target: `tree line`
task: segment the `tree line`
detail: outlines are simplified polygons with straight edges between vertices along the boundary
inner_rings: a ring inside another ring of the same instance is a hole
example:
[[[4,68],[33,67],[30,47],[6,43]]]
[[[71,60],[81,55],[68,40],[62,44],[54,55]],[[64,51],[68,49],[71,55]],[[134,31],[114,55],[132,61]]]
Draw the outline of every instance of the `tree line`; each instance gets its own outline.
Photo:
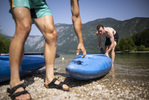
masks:
[[[116,47],[116,51],[149,51],[149,29],[147,29],[143,31],[138,33],[133,34],[131,37],[126,38],[122,38],[118,43]]]
[[[5,36],[0,33],[0,53],[8,53],[9,51],[10,40],[5,37]]]

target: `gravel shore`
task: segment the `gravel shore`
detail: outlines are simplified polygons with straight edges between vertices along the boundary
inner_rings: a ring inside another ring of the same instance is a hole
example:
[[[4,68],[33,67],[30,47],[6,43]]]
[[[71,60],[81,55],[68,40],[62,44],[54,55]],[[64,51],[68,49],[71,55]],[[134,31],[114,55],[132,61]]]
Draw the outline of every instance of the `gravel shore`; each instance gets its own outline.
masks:
[[[112,70],[105,76],[101,78],[92,80],[84,81],[77,80],[70,77],[69,76],[69,75],[64,72],[60,72],[62,71],[58,68],[55,68],[55,77],[59,79],[61,81],[63,81],[70,86],[70,91],[68,92],[56,89],[48,89],[44,87],[45,69],[43,68],[39,71],[38,71],[32,75],[27,76],[23,78],[22,79],[22,84],[23,82],[26,86],[26,88],[30,93],[33,99],[34,100],[127,100],[149,100],[149,82],[144,82],[146,83],[135,81],[130,81],[122,77],[118,78],[115,77],[120,76]],[[1,83],[0,88],[0,100],[10,100],[6,91],[6,90],[9,86],[9,85],[8,81],[7,83]],[[117,66],[119,65],[114,65]]]
[[[76,55],[62,55],[62,57],[57,58],[55,62],[55,66],[56,66],[54,70],[55,72],[55,77],[59,79],[61,81],[63,81],[70,87],[70,91],[68,92],[56,89],[48,89],[44,87],[45,69],[45,67],[36,72],[31,75],[21,78],[25,86],[26,84],[26,89],[31,95],[33,99],[34,100],[149,100],[149,66],[148,58],[146,59],[142,58],[145,56],[138,55],[132,56],[134,55],[128,56],[130,55],[117,55],[115,64],[113,68],[111,69],[109,73],[101,78],[96,79],[92,80],[84,81],[77,80],[72,78],[65,72],[65,68],[75,56]],[[4,82],[6,83],[0,83],[0,100],[10,100],[10,99],[6,91],[9,86],[9,82]]]

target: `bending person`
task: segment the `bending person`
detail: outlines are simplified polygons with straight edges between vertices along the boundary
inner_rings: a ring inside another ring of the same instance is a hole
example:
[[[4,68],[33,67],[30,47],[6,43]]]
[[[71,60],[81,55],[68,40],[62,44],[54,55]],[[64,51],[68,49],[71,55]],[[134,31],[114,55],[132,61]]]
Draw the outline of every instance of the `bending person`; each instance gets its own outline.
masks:
[[[111,52],[111,58],[113,62],[114,65],[115,55],[115,48],[118,42],[119,36],[118,34],[113,28],[109,27],[103,27],[103,25],[99,24],[97,27],[97,32],[96,33],[98,40],[99,47],[101,51],[103,51],[102,46],[101,37],[106,37],[105,48],[105,55],[109,57],[109,52]]]

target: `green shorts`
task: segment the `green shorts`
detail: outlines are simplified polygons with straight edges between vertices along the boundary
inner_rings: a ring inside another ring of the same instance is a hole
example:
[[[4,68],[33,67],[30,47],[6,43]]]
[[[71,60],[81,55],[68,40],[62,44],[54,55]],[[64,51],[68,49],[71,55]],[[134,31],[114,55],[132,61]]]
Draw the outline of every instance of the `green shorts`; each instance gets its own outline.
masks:
[[[31,17],[34,18],[39,18],[46,15],[51,15],[52,17],[52,14],[50,10],[47,5],[45,0],[9,0],[11,9],[10,8],[10,13],[12,13],[12,9],[16,7],[25,7],[29,9],[31,13]]]

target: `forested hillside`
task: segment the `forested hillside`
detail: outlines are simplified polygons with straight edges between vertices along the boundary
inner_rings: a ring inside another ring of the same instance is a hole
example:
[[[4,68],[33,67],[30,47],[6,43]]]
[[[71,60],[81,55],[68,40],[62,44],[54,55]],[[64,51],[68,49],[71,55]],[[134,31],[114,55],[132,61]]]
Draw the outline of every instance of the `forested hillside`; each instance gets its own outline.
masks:
[[[149,51],[149,29],[147,29],[143,31],[132,35],[131,37],[126,38],[122,38],[119,42],[116,48],[116,50],[118,50],[122,51],[127,50],[132,51],[130,50],[143,51]]]
[[[9,39],[4,36],[6,35],[3,35],[0,31],[0,53],[8,53],[9,51],[10,40]]]
[[[122,21],[111,18],[95,19],[97,20],[92,21],[82,24],[82,31],[84,44],[87,51],[87,53],[99,53],[98,40],[97,42],[96,31],[97,31],[96,28],[98,24],[102,24],[106,27],[112,27],[116,30],[119,35],[120,39],[119,43],[116,49],[117,50],[143,50],[138,48],[148,48],[148,40],[145,40],[145,37],[148,37],[148,32],[146,33],[142,32],[144,31],[146,32],[147,30],[145,29],[149,29],[149,18],[135,17],[137,18],[134,18]],[[57,53],[61,54],[62,53],[75,53],[77,48],[78,40],[73,28],[73,25],[71,24],[55,24],[56,29],[58,33],[57,46]],[[44,43],[45,41],[43,36],[29,36],[25,44],[25,52],[44,52]],[[8,48],[10,41],[3,36],[1,36],[1,52],[8,52]],[[105,39],[103,36],[102,41],[103,47],[104,45]],[[132,44],[131,46],[127,46],[127,44]],[[10,37],[6,37],[10,39],[12,38]],[[146,41],[141,41],[144,40]]]

